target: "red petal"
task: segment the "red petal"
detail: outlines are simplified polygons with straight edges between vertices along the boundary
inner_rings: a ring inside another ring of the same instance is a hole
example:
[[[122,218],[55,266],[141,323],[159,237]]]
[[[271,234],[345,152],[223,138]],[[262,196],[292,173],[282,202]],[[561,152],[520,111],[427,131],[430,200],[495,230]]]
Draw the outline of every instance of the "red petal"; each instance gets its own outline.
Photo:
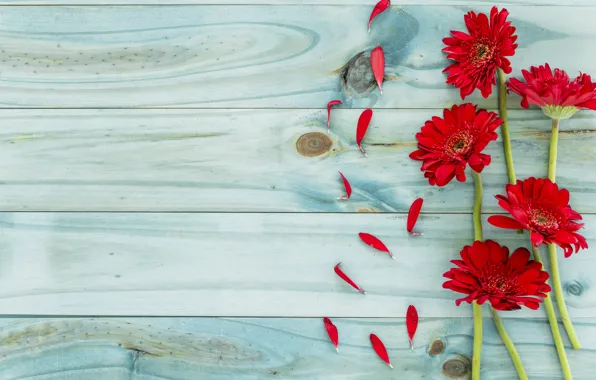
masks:
[[[513,229],[524,229],[524,225],[523,227],[519,222],[514,219],[505,216],[499,215],[495,215],[488,218],[488,222],[492,225],[500,228]]]
[[[523,248],[517,248],[508,259],[507,265],[516,270],[521,270],[527,263],[530,257],[530,253],[527,249]]]
[[[536,232],[531,232],[530,236],[531,240],[531,241],[535,247],[537,247],[541,245],[544,241],[544,237],[540,234]]]
[[[350,198],[352,191],[351,185],[350,184],[346,177],[342,174],[344,173],[338,171],[342,179],[346,192],[347,195],[339,198],[337,199],[343,200],[347,200]]]
[[[407,224],[407,231],[412,234],[414,234],[413,230],[419,216],[423,203],[423,199],[421,198],[417,198],[412,204],[410,208],[408,213]]]
[[[355,289],[362,293],[362,294],[366,294],[366,292],[361,288],[348,276],[341,270],[340,266],[341,262],[334,267],[334,269],[335,273],[347,283]]]
[[[326,329],[330,340],[336,349],[336,350],[339,354],[338,343],[338,331],[336,327],[329,318],[325,317],[323,320]]]
[[[381,94],[382,96],[382,85],[384,77],[385,67],[385,58],[383,50],[381,46],[378,46],[372,50],[370,58],[372,71],[375,78]]]
[[[377,250],[388,253],[392,258],[394,258],[392,254],[382,241],[370,234],[361,232],[360,231],[359,236],[364,243]]]
[[[407,310],[406,317],[406,325],[408,333],[410,344],[411,349],[413,350],[413,341],[418,325],[419,318],[417,310],[414,305],[410,305]]]
[[[362,153],[366,156],[366,153],[362,147],[361,143],[366,133],[370,123],[373,113],[372,109],[365,109],[361,114],[358,121],[356,135],[356,141],[359,148]]]
[[[369,18],[368,26],[368,30],[370,33],[371,24],[374,18],[387,9],[390,5],[390,0],[380,0],[375,6],[372,11]]]
[[[392,368],[393,368],[392,364],[391,363],[386,349],[382,341],[374,334],[370,334],[370,338],[372,346],[375,351],[380,358]]]
[[[328,114],[327,123],[328,131],[329,133],[330,125],[330,114],[331,108],[332,106],[341,104],[343,103],[339,100],[331,100],[327,105],[327,110]]]

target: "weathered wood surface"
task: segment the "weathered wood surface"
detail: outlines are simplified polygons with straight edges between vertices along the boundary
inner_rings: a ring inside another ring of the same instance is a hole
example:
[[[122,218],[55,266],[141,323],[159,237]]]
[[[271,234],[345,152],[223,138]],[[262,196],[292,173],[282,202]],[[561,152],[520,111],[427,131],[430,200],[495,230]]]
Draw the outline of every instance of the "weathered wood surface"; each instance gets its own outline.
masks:
[[[419,6],[393,7],[375,20],[375,27],[369,35],[366,28],[371,6],[256,6],[222,6],[72,7],[49,6],[29,7],[3,7],[0,18],[3,28],[0,34],[0,107],[114,107],[299,108],[322,108],[331,99],[340,98],[351,107],[402,108],[432,108],[448,106],[458,99],[458,90],[446,85],[442,69],[446,66],[441,39],[449,34],[449,30],[463,28],[463,15],[469,8],[458,6]],[[596,72],[596,63],[591,50],[584,48],[596,43],[596,31],[593,27],[596,7],[511,6],[512,21],[520,31],[518,52],[512,60],[516,75],[532,64],[548,63],[571,71]],[[384,96],[380,97],[368,66],[367,53],[377,45],[382,45],[386,53],[387,75]],[[495,98],[483,99],[477,94],[468,99],[483,106],[496,106]],[[520,108],[516,98],[509,106]],[[488,4],[477,9],[489,10]]]
[[[444,188],[430,187],[420,171],[420,163],[409,159],[408,154],[415,149],[415,135],[425,121],[442,110],[375,110],[372,125],[364,141],[369,157],[365,159],[355,144],[355,128],[360,110],[333,109],[331,134],[327,135],[325,110],[4,110],[0,111],[2,126],[0,133],[0,211],[238,211],[357,212],[367,211],[406,212],[414,198],[425,197],[424,212],[471,212],[473,199],[473,185],[470,177],[467,183],[455,182]],[[596,115],[585,111],[563,122],[559,152],[558,182],[572,192],[572,205],[582,212],[596,212],[595,176],[588,176],[596,159]],[[510,111],[516,169],[520,178],[545,175],[550,133],[550,120],[539,111]],[[485,212],[501,212],[493,196],[503,192],[507,178],[500,139],[487,149],[494,161],[483,173],[485,188]],[[351,201],[345,202],[335,200],[344,192],[337,170],[341,170],[350,180],[354,190]]]
[[[0,314],[64,315],[259,316],[292,316],[393,317],[403,315],[409,304],[416,303],[427,317],[468,316],[471,308],[454,306],[455,294],[442,289],[443,275],[463,246],[473,239],[471,215],[423,215],[416,228],[425,236],[412,238],[405,230],[405,215],[387,214],[275,214],[227,213],[221,214],[150,213],[2,213],[0,219]],[[576,317],[596,317],[596,294],[591,281],[596,258],[589,250],[560,262],[571,314]],[[485,237],[494,239],[513,248],[527,245],[527,237],[485,224]],[[369,232],[382,239],[393,252],[397,261],[365,245],[358,237],[358,232]],[[333,273],[333,266],[342,261],[344,270],[370,294],[357,293]],[[584,231],[590,245],[594,247],[595,230],[590,227]],[[507,316],[538,316],[542,312],[522,311]],[[596,216],[586,217],[588,227],[596,224]]]
[[[197,379],[232,379],[245,380],[276,379],[341,379],[368,380],[373,379],[402,380],[439,379],[469,379],[469,361],[472,343],[472,322],[470,318],[438,319],[422,317],[413,352],[409,347],[403,319],[333,319],[340,332],[340,355],[336,353],[326,336],[321,319],[303,318],[299,319],[133,318],[3,319],[0,331],[0,378],[7,380],[34,378],[38,380],[62,380]],[[551,380],[562,378],[546,321],[510,319],[505,322],[531,379]],[[516,377],[508,355],[497,334],[490,319],[485,319],[482,365],[482,378],[489,380],[510,380]],[[579,351],[568,350],[569,360],[576,380],[593,380],[592,364],[596,358],[596,319],[582,319],[576,322],[576,328],[582,337],[583,349]],[[373,332],[384,340],[395,368],[391,370],[373,353],[367,336]]]
[[[323,5],[334,5],[338,6],[351,5],[364,5],[372,8],[376,4],[378,0],[0,0],[0,5],[18,5],[22,4],[27,5],[75,5],[79,6],[86,5],[149,5],[156,4],[168,5],[187,4],[210,5]],[[452,6],[477,6],[488,5],[492,6],[531,5],[570,6],[587,6],[594,5],[593,0],[473,0],[391,0],[393,6],[429,5]]]

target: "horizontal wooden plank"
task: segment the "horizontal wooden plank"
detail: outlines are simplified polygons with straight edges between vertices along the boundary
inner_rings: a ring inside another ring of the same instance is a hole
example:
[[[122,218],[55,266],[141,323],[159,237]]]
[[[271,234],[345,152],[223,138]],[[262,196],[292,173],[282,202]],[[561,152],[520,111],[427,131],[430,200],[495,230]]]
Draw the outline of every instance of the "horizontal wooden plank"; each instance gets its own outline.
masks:
[[[3,7],[0,18],[3,28],[0,32],[0,107],[106,107],[307,108],[322,108],[330,99],[341,98],[349,107],[404,108],[432,108],[446,106],[459,101],[458,91],[446,84],[442,70],[447,63],[441,50],[443,38],[453,29],[463,29],[463,14],[469,8],[458,6],[396,6],[379,16],[371,33],[366,28],[371,6],[283,6],[230,6],[212,6],[78,7],[43,6],[35,7]],[[520,48],[512,61],[516,74],[533,64],[548,62],[571,72],[596,72],[596,62],[587,48],[596,41],[596,29],[592,28],[596,13],[596,7],[511,6],[512,21],[518,27]],[[377,45],[383,46],[386,56],[388,81],[382,99],[370,73],[366,75],[369,63],[366,54]],[[495,96],[487,100],[476,95],[468,99],[483,106],[495,106]],[[520,107],[516,98],[509,106]],[[489,10],[488,4],[477,9]]]
[[[355,128],[360,110],[339,109],[333,110],[331,134],[327,135],[325,110],[175,110],[1,110],[0,153],[0,211],[215,211],[370,212],[406,212],[414,198],[425,197],[424,212],[471,212],[473,199],[473,184],[455,182],[443,188],[432,187],[424,180],[419,163],[409,159],[408,154],[415,149],[415,134],[423,123],[442,110],[375,110],[372,125],[364,141],[369,157],[365,159],[355,144]],[[559,152],[558,182],[572,192],[572,205],[582,212],[596,212],[596,199],[593,195],[596,177],[589,174],[596,159],[595,145],[596,117],[591,112],[581,112],[563,123]],[[520,178],[545,175],[551,122],[539,111],[511,111],[510,118],[516,169]],[[503,192],[507,180],[501,142],[497,141],[487,149],[494,161],[483,173],[485,188],[485,211],[500,212],[493,195]],[[341,170],[349,179],[355,191],[347,203],[335,199],[344,192],[337,170]]]
[[[428,317],[452,317],[469,315],[470,307],[455,307],[454,300],[458,295],[442,289],[443,274],[464,245],[470,243],[473,237],[471,215],[423,215],[417,227],[425,236],[413,237],[405,232],[405,215],[361,214],[245,214],[59,213],[2,213],[0,217],[0,314],[68,315],[211,316],[289,316],[392,317],[402,315],[410,303],[417,303]],[[573,317],[596,317],[596,292],[591,286],[591,276],[596,264],[596,257],[588,251],[561,262],[561,270]],[[500,230],[487,225],[484,237],[495,239],[513,248],[527,245],[527,238],[507,230]],[[395,254],[395,261],[363,244],[358,237],[358,232],[368,232],[380,237]],[[333,267],[342,261],[344,270],[370,294],[357,293],[334,274]],[[543,316],[542,312],[520,311],[507,316]],[[592,247],[596,233],[592,227],[584,231]],[[596,223],[596,215],[586,218],[587,226]]]
[[[283,379],[344,379],[365,380],[374,379],[403,380],[465,378],[469,374],[472,345],[472,322],[471,318],[437,319],[422,317],[415,340],[415,351],[410,351],[403,319],[334,319],[340,333],[340,355],[336,353],[328,341],[321,319],[134,318],[89,319],[85,318],[55,319],[3,319],[0,333],[1,345],[0,378],[7,380],[34,378],[38,380],[102,380],[155,379],[226,379],[251,380],[268,378]],[[531,379],[556,380],[563,379],[546,321],[511,319],[506,321],[506,327],[515,343]],[[482,378],[492,380],[517,378],[505,349],[490,320],[484,321],[484,343],[482,359]],[[568,350],[569,360],[575,380],[589,380],[593,378],[592,364],[596,358],[596,320],[586,319],[575,323],[584,347],[579,351]],[[391,370],[377,358],[370,346],[368,335],[373,332],[383,339],[395,368]]]
[[[352,5],[366,5],[372,8],[376,4],[378,0],[1,0],[0,5],[75,5],[79,6],[94,5],[185,5],[189,4],[202,5],[270,5],[274,6],[285,5],[333,5],[337,6]],[[497,1],[485,0],[392,0],[391,3],[395,6],[429,5],[438,6],[483,6],[488,5],[501,7],[506,6],[532,5],[551,6],[589,6],[595,4],[590,0],[501,0]]]

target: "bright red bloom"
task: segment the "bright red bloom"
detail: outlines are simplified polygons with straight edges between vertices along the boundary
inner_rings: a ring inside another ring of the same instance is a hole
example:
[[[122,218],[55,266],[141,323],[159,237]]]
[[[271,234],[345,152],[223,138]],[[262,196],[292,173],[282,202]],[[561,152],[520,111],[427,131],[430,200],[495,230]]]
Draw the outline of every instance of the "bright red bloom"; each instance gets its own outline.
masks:
[[[506,186],[507,195],[496,195],[499,205],[513,216],[513,218],[501,215],[490,216],[487,221],[496,227],[519,230],[524,229],[530,231],[532,244],[537,247],[543,244],[558,244],[564,251],[565,257],[569,257],[575,249],[576,254],[582,248],[588,248],[586,239],[576,232],[583,227],[583,224],[574,222],[582,219],[581,215],[572,209],[569,205],[569,192],[565,189],[561,189],[548,179],[538,179],[531,177],[523,181],[519,180],[514,186],[510,184]]]
[[[452,37],[443,38],[444,45],[448,45],[442,51],[448,54],[446,58],[457,62],[445,68],[444,72],[448,72],[447,84],[452,84],[459,89],[462,100],[476,89],[481,90],[482,96],[486,98],[492,93],[492,87],[496,82],[495,76],[497,68],[501,68],[507,74],[511,72],[511,63],[505,56],[513,56],[518,45],[514,43],[518,37],[514,35],[515,29],[507,19],[508,12],[505,8],[499,12],[497,8],[493,7],[490,13],[490,21],[486,14],[471,11],[463,17],[469,34],[458,31],[451,31]]]
[[[534,310],[538,308],[542,300],[551,289],[546,282],[549,277],[548,273],[542,270],[542,264],[529,259],[531,253],[525,248],[519,248],[509,257],[509,249],[491,240],[485,242],[475,241],[472,246],[465,246],[460,253],[462,260],[451,260],[459,268],[452,268],[442,276],[451,279],[443,284],[443,288],[450,289],[456,292],[467,294],[467,297],[456,300],[458,306],[463,302],[472,303],[475,299],[481,305],[488,300],[494,309],[501,310],[513,310],[520,309],[522,305]]]
[[[475,105],[467,103],[460,105],[453,105],[451,109],[444,109],[443,118],[435,116],[422,127],[420,132],[416,134],[419,149],[411,153],[409,157],[415,160],[423,161],[421,169],[431,185],[446,186],[455,176],[460,183],[466,181],[465,170],[468,163],[474,171],[480,173],[491,161],[491,156],[481,153],[490,141],[497,139],[496,129],[502,124],[502,120],[493,112],[489,112],[483,109],[477,110]]]
[[[530,72],[521,70],[526,83],[514,78],[510,79],[507,84],[508,88],[516,94],[522,97],[521,106],[528,109],[530,103],[539,106],[547,116],[557,120],[569,118],[576,112],[583,108],[596,110],[596,83],[591,82],[591,76],[581,73],[571,82],[567,72],[556,68],[553,73],[547,62],[544,66],[530,67]]]

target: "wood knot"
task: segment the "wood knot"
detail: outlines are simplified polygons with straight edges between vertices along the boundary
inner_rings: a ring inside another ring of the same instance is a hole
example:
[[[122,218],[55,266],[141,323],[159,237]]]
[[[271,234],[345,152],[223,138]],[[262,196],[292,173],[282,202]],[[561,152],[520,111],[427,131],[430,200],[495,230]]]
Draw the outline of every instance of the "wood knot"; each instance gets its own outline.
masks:
[[[445,349],[445,345],[443,341],[440,339],[436,339],[436,340],[432,342],[429,348],[428,353],[430,356],[435,356],[439,355],[443,353]]]
[[[456,379],[460,380],[469,379],[471,374],[471,362],[469,358],[464,356],[459,355],[456,357],[448,360],[444,362],[442,369],[442,373],[446,376],[452,379]]]
[[[296,143],[296,149],[300,155],[307,157],[313,157],[321,155],[329,151],[333,143],[331,139],[325,134],[318,132],[310,132],[300,136]]]
[[[359,52],[344,65],[340,71],[340,80],[344,90],[347,94],[352,95],[358,94],[361,95],[367,94],[376,88],[377,85],[371,68],[370,57],[366,56],[364,52]]]
[[[564,287],[567,293],[574,296],[580,296],[583,294],[584,290],[583,286],[579,283],[576,281],[572,281],[574,282],[567,283]]]

